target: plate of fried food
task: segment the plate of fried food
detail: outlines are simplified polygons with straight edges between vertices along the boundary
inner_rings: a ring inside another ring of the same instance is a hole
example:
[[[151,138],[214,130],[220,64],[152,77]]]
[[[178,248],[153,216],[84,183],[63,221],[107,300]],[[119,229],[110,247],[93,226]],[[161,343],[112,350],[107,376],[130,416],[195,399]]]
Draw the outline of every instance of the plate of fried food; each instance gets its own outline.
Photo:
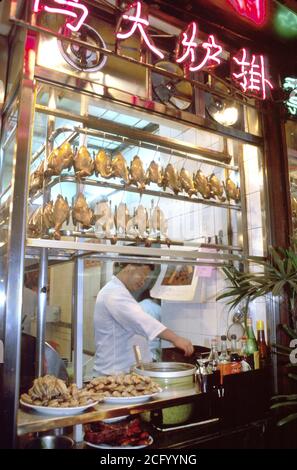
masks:
[[[51,375],[47,375],[36,379],[35,378],[33,385],[28,392],[21,395],[20,404],[24,407],[46,415],[69,415],[78,414],[94,406],[100,401],[100,397],[91,391],[85,389],[78,389],[77,384],[72,384],[69,386],[62,380]]]
[[[148,432],[143,429],[142,424],[139,418],[130,418],[116,424],[108,424],[101,422],[89,424],[85,426],[85,432],[84,441],[87,446],[99,449],[139,449],[147,447],[153,443],[153,439]]]
[[[101,395],[105,403],[116,404],[132,404],[141,403],[159,395],[162,391],[158,384],[153,381],[150,377],[143,376],[134,373],[130,374],[122,374],[113,376],[99,377],[93,379],[86,385],[86,389],[95,393],[99,396]]]

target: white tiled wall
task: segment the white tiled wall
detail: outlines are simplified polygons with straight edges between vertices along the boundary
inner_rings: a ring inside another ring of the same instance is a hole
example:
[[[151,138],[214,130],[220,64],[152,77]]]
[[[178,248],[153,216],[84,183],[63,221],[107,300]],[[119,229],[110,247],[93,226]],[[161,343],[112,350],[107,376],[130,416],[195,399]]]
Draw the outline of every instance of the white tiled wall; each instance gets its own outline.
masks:
[[[224,304],[216,301],[216,296],[222,285],[222,275],[217,269],[213,269],[211,278],[199,279],[197,289],[195,302],[162,302],[162,322],[169,328],[173,330],[178,334],[189,338],[194,344],[209,347],[211,338],[222,334],[226,334],[228,323],[228,312]],[[170,347],[169,343],[164,342],[164,347]]]

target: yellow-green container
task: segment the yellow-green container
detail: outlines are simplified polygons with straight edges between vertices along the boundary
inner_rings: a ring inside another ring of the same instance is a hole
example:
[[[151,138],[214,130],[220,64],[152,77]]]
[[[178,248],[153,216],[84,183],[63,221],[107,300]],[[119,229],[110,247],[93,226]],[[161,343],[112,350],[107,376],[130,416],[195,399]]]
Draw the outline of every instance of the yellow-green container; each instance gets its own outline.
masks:
[[[194,387],[195,379],[196,367],[190,364],[173,362],[154,362],[142,364],[143,368],[134,367],[133,371],[140,375],[150,376],[164,391],[176,390],[177,391],[190,389]],[[162,420],[164,425],[172,425],[181,424],[187,421],[191,417],[193,410],[193,405],[191,403],[164,408],[162,410]],[[142,414],[143,419],[149,421],[151,412],[147,412]]]

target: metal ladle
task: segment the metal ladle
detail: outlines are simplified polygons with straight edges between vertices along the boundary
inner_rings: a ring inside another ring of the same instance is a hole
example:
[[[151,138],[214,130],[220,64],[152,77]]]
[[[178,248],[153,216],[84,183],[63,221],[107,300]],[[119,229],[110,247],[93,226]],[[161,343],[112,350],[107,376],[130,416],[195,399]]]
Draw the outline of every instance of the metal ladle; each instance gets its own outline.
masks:
[[[136,365],[138,369],[144,370],[144,368],[141,353],[139,345],[133,345],[134,353],[136,361]]]

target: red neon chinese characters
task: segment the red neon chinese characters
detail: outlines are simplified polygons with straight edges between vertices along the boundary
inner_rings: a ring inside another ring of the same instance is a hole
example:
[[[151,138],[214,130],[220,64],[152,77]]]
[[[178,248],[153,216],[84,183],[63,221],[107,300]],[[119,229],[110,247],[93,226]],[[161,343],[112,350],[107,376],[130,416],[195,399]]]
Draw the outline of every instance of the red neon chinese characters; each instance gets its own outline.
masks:
[[[191,65],[190,67],[190,71],[197,71],[201,69],[206,66],[212,67],[217,66],[221,63],[221,60],[217,57],[221,54],[222,50],[222,47],[216,44],[215,40],[213,35],[209,35],[208,42],[204,42],[202,45],[203,48],[206,49],[206,54],[203,60],[200,64],[196,65]],[[212,61],[213,63],[210,62]]]
[[[233,73],[232,76],[239,84],[245,93],[251,90],[252,94],[260,96],[264,101],[266,98],[266,90],[268,86],[272,91],[273,87],[271,82],[266,78],[266,74],[264,58],[261,54],[257,56],[253,54],[251,60],[249,60],[246,49],[241,49],[242,56],[240,59],[237,57],[233,57],[233,61],[240,67],[240,73]]]
[[[65,8],[51,7],[47,5],[40,6],[41,0],[35,0],[33,10],[36,13],[40,12],[42,9],[49,13],[59,13],[64,15],[68,17],[71,17],[79,21],[73,23],[67,22],[66,25],[71,31],[75,32],[79,30],[83,24],[89,13],[87,7],[79,3],[79,0],[55,0],[53,1],[59,5],[67,7]]]
[[[138,29],[140,33],[146,44],[151,51],[162,59],[165,57],[163,53],[157,49],[147,32],[147,29],[149,25],[148,16],[142,17],[142,2],[135,2],[127,7],[126,13],[122,15],[122,19],[131,22],[131,29],[126,33],[122,33],[118,32],[116,36],[119,39],[126,39],[132,36],[136,31]],[[127,14],[133,10],[135,14]]]
[[[181,41],[180,39],[181,45],[178,45],[178,50],[177,55],[178,57],[179,51],[180,50],[182,45],[182,56],[176,58],[176,62],[178,63],[182,63],[186,61],[189,57],[191,63],[195,63],[195,50],[198,46],[198,45],[195,39],[196,38],[197,30],[197,23],[193,22],[189,24],[187,28],[182,34],[183,39]],[[188,37],[191,36],[190,40]]]
[[[228,1],[238,13],[242,16],[247,18],[257,24],[260,25],[264,23],[266,19],[266,0],[228,0]]]
[[[198,28],[196,23],[192,21],[182,35],[181,45],[178,46],[177,51],[178,51],[176,61],[178,63],[183,63],[189,60],[190,64],[189,70],[194,72],[199,70],[205,67],[212,67],[217,66],[222,62],[218,57],[222,51],[222,47],[216,44],[214,36],[210,35],[207,42],[202,43],[202,48],[206,50],[206,54],[201,62],[197,64],[196,61],[196,52],[199,44],[195,40]],[[178,57],[181,47],[182,45],[182,54]]]

